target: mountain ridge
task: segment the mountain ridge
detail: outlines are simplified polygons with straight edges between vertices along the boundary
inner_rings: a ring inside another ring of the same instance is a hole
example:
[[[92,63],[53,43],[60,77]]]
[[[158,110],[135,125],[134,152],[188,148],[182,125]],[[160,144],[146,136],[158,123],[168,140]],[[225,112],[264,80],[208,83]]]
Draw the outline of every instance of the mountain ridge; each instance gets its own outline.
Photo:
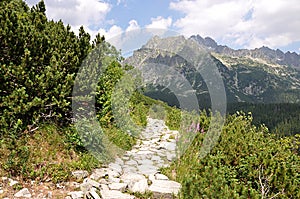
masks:
[[[295,52],[291,52],[289,51],[285,53],[279,49],[274,50],[266,46],[263,46],[259,48],[251,49],[238,49],[236,50],[229,47],[225,45],[219,45],[216,41],[209,37],[204,37],[206,38],[201,37],[198,33],[198,35],[193,35],[188,39],[194,39],[198,44],[207,48],[207,49],[216,53],[224,54],[230,56],[241,57],[245,57],[247,56],[253,58],[257,58],[265,60],[274,64],[284,65],[292,67],[300,70],[300,55]]]

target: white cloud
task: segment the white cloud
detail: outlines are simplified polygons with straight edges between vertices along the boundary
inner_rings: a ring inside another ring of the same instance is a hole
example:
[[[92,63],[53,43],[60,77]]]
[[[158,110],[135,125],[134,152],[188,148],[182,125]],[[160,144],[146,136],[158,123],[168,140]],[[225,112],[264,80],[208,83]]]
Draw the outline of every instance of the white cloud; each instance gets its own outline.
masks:
[[[147,25],[146,28],[157,29],[165,29],[169,28],[172,24],[172,18],[170,18],[172,17],[164,18],[160,16],[159,16],[155,18],[151,18],[151,24]]]
[[[62,19],[63,22],[72,26],[78,26],[82,25],[89,26],[99,26],[99,24],[103,23],[105,19],[106,14],[110,11],[111,7],[108,3],[102,1],[96,0],[44,0],[46,5],[46,12],[47,16],[51,19],[58,20]],[[38,0],[25,0],[30,6],[34,5],[40,1]]]
[[[207,0],[200,0],[190,1],[184,0],[170,3],[170,8],[181,12],[185,14],[185,16],[177,20],[174,24],[184,34],[188,36],[195,34],[199,34],[202,36],[210,36],[218,40],[228,42],[235,45],[254,48],[264,45],[272,47],[277,47],[284,46],[292,42],[300,41],[300,17],[299,19],[300,5],[298,0],[275,0],[271,1],[267,0],[217,0],[213,1]]]
[[[130,31],[138,29],[140,29],[140,26],[139,26],[137,21],[135,20],[131,20],[129,23],[129,25],[126,30],[126,31]]]
[[[98,32],[102,35],[104,35],[107,39],[112,38],[122,33],[123,32],[122,28],[116,25],[114,25],[111,27],[110,28],[107,32],[105,29],[99,29],[98,31],[94,31],[97,33]]]
[[[111,26],[108,30],[101,28],[99,30],[91,31],[93,30],[89,30],[87,31],[95,33],[91,35],[95,35],[99,32],[102,36],[103,35],[108,39],[115,37],[121,34],[121,33],[128,32],[141,29],[140,28],[140,26],[139,26],[137,21],[135,20],[131,20],[128,24],[128,26],[125,31],[119,26],[115,25]]]

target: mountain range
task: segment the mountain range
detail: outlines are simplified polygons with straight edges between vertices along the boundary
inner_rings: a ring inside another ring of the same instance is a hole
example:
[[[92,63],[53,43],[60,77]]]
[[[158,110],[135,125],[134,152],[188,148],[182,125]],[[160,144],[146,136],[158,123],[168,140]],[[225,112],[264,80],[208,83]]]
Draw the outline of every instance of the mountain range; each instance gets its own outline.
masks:
[[[147,65],[146,73],[153,74],[161,69],[160,67],[170,66],[187,79],[193,89],[189,92],[195,91],[199,102],[205,107],[210,106],[210,97],[207,84],[211,83],[204,80],[199,70],[195,68],[194,63],[187,62],[186,57],[196,53],[197,58],[193,58],[201,61],[202,65],[200,71],[211,65],[216,66],[220,73],[224,84],[228,103],[237,103],[241,102],[254,103],[300,103],[300,54],[288,52],[285,53],[278,49],[274,50],[267,47],[263,47],[251,50],[245,49],[235,50],[225,46],[217,44],[214,40],[208,37],[203,38],[197,34],[188,38],[181,36],[162,38],[155,36],[139,49],[134,52],[132,56],[126,59],[125,63],[130,64],[141,70],[142,65]],[[157,98],[161,97],[171,105],[178,105],[178,101],[173,101],[174,93],[163,86],[157,86],[160,77],[155,77],[155,75],[145,75],[148,85],[146,92],[149,96]],[[164,81],[174,81],[174,77],[170,74],[164,74]],[[179,83],[175,86],[184,89],[182,84]]]
[[[202,38],[200,35],[194,35],[189,38],[196,40],[196,41],[201,45],[206,47],[212,51],[221,54],[236,57],[249,57],[255,59],[262,59],[269,62],[270,63],[289,66],[299,69],[300,69],[300,55],[294,52],[289,51],[285,53],[279,49],[275,50],[269,48],[265,46],[264,46],[260,48],[251,49],[253,50],[243,49],[235,50],[224,45],[218,45],[216,41],[209,37]]]

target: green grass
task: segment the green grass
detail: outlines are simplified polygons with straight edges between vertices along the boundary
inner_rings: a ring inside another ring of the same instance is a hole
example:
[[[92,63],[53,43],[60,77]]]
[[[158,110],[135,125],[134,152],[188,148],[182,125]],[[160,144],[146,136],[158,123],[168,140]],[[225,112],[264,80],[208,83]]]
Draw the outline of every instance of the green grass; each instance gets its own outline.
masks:
[[[120,129],[113,122],[103,128],[105,136],[100,139],[108,150],[103,151],[108,154],[103,154],[103,160],[95,158],[85,147],[81,137],[75,127],[71,125],[67,126],[61,127],[54,123],[45,123],[40,125],[36,131],[32,132],[23,131],[19,133],[20,137],[17,138],[3,137],[0,142],[0,176],[20,177],[25,180],[34,180],[41,181],[50,180],[54,182],[67,181],[72,178],[71,171],[80,169],[90,171],[94,168],[100,167],[106,161],[105,157],[112,157],[116,153],[118,149],[127,150],[131,150],[132,146],[136,144],[136,139]],[[137,95],[132,98],[132,105],[131,116],[135,124],[141,127],[145,127],[147,123],[146,118],[150,107],[154,104],[158,104],[166,106],[161,102]]]
[[[28,133],[24,135],[17,140],[12,140],[6,137],[2,143],[1,141],[0,154],[1,158],[0,163],[0,176],[19,176],[25,180],[28,179],[33,179],[41,181],[50,180],[54,182],[65,181],[71,179],[71,171],[79,169],[90,171],[94,168],[101,166],[101,162],[92,156],[88,151],[80,150],[75,144],[71,144],[67,135],[71,132],[70,128],[64,128],[62,129],[53,124],[43,124],[38,130],[30,134]]]
[[[109,128],[105,128],[104,131],[107,136],[108,136],[109,140],[115,144],[117,146],[124,150],[131,150],[133,145],[137,144],[136,143],[136,139],[128,134],[129,133],[126,133],[114,126],[110,126]]]

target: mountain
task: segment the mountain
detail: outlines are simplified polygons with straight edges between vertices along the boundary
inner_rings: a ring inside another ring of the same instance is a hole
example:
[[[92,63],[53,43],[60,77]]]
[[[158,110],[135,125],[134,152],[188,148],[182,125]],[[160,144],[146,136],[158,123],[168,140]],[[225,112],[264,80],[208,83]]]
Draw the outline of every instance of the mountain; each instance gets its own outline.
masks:
[[[189,38],[196,40],[194,41],[196,41],[201,45],[206,47],[212,51],[221,54],[236,57],[250,57],[254,59],[262,59],[270,63],[275,64],[290,66],[295,68],[300,69],[300,55],[294,52],[289,52],[289,51],[285,53],[278,49],[274,50],[264,46],[260,48],[252,49],[254,50],[243,49],[235,50],[223,45],[218,45],[213,39],[209,37],[203,38],[199,35],[194,35]]]
[[[132,56],[126,59],[125,63],[130,64],[140,69],[146,65],[148,67],[143,69],[144,74],[149,74],[144,76],[150,86],[146,90],[146,94],[158,97],[161,96],[172,105],[178,105],[175,100],[170,101],[174,94],[163,86],[157,86],[161,78],[150,74],[156,74],[163,75],[163,79],[165,85],[169,82],[175,81],[173,76],[168,72],[163,74],[163,67],[170,66],[178,73],[182,75],[187,79],[191,86],[192,90],[188,87],[184,88],[180,82],[174,83],[176,88],[186,89],[186,93],[195,91],[199,102],[205,107],[210,106],[210,95],[208,91],[207,83],[212,83],[204,80],[200,71],[205,70],[214,65],[220,73],[224,83],[228,103],[244,102],[251,103],[296,103],[300,102],[300,70],[296,70],[300,67],[299,55],[295,53],[284,53],[279,50],[273,50],[267,47],[251,50],[234,50],[226,46],[219,45],[212,39],[208,37],[204,39],[198,35],[187,39],[182,36],[160,38],[156,36],[151,39],[143,46],[134,52]],[[195,68],[196,62],[192,63],[186,60],[186,57],[198,55],[192,58],[198,60],[202,65],[199,69]]]

